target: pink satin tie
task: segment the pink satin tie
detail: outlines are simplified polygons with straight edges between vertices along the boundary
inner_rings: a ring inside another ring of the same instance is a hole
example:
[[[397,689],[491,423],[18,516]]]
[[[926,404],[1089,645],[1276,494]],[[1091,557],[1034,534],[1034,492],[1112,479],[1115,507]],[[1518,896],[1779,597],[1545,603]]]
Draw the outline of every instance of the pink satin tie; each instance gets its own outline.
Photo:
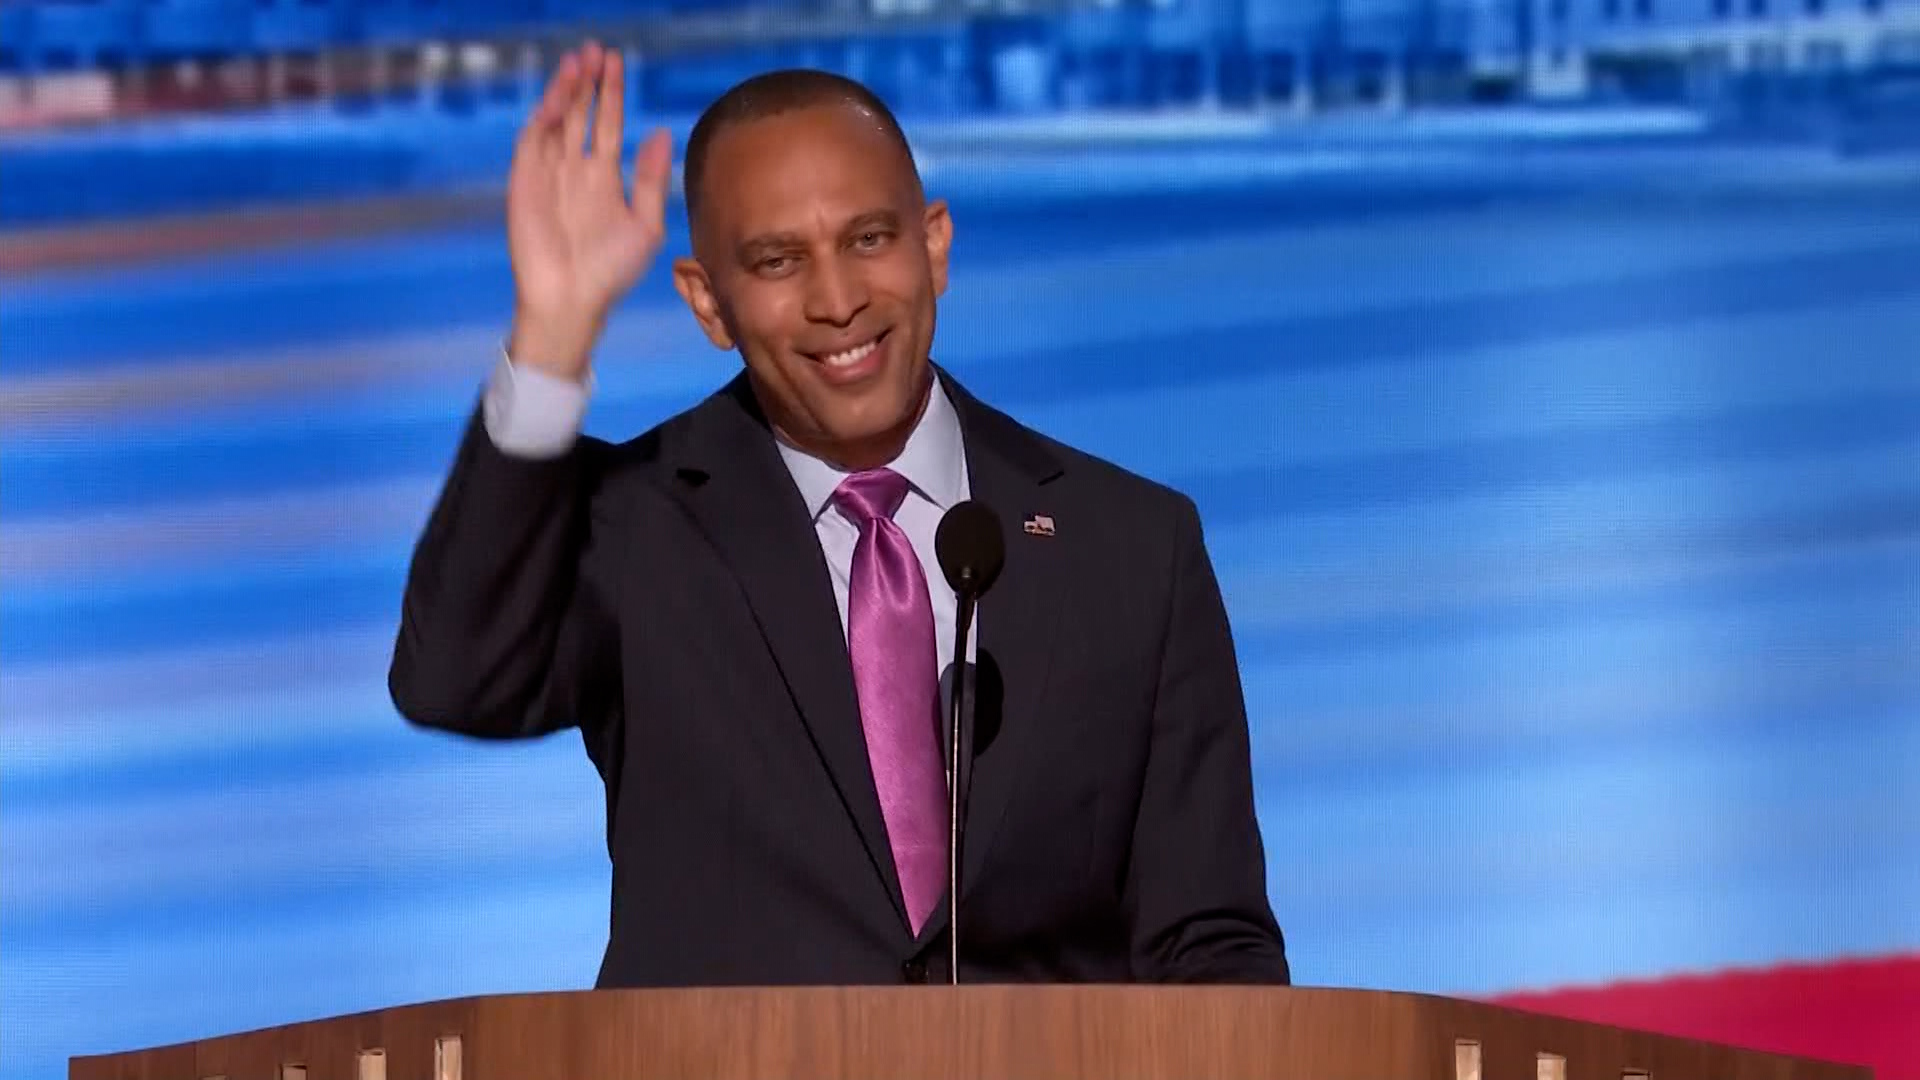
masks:
[[[881,468],[849,476],[834,493],[835,506],[860,530],[852,561],[848,617],[851,660],[868,754],[912,931],[917,935],[944,893],[948,866],[948,830],[944,765],[939,743],[937,643],[926,576],[907,536],[892,519],[908,492],[906,478]]]

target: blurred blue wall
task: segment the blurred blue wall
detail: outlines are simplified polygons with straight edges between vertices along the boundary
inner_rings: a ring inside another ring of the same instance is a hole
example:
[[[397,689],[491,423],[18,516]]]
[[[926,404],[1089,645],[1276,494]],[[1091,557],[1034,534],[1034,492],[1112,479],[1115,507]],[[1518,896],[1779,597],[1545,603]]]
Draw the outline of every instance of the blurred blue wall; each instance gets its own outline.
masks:
[[[1375,0],[1097,5],[1039,15],[894,2],[882,7],[782,5],[791,26],[855,24],[802,42],[744,29],[710,52],[639,54],[631,109],[680,130],[707,96],[759,67],[810,62],[862,75],[901,104],[930,186],[954,202],[958,251],[937,354],[977,391],[1054,435],[1182,488],[1199,500],[1239,637],[1275,902],[1302,982],[1468,993],[1920,949],[1920,155],[1914,0]],[[590,984],[604,939],[607,878],[598,783],[575,738],[484,748],[407,729],[385,698],[384,671],[407,555],[511,310],[495,188],[546,57],[529,35],[628,5],[116,0],[0,8],[0,213],[8,270],[0,313],[0,1080],[52,1080],[67,1057],[432,997]],[[693,402],[731,374],[658,275],[641,285],[609,331],[591,429],[622,438]],[[244,222],[312,199],[453,198],[477,189],[477,211],[294,244],[232,246]],[[164,257],[35,261],[30,252],[135,246],[199,214]],[[386,82],[354,82],[308,54],[379,47]],[[624,31],[653,42],[701,11],[663,3]],[[222,68],[253,73],[272,93],[220,83]]]

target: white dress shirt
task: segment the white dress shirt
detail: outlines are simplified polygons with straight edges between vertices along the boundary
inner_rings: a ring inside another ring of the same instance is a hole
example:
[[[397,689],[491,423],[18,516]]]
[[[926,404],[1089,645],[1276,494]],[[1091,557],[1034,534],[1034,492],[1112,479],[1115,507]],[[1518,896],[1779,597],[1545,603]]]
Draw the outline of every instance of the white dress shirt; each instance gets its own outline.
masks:
[[[933,538],[945,511],[971,496],[961,428],[951,402],[936,378],[928,405],[900,454],[886,466],[906,477],[910,490],[894,518],[912,544],[926,576],[935,623],[936,668],[943,672],[943,699],[954,645],[957,601],[938,564]],[[492,442],[506,454],[530,458],[554,458],[566,452],[580,435],[592,387],[514,363],[503,356],[488,384],[483,409],[485,428]],[[850,473],[779,440],[777,447],[812,517],[816,536],[827,561],[844,634],[847,626],[852,559],[859,529],[832,504],[832,494]],[[979,621],[976,615],[967,645],[967,659],[975,661]]]

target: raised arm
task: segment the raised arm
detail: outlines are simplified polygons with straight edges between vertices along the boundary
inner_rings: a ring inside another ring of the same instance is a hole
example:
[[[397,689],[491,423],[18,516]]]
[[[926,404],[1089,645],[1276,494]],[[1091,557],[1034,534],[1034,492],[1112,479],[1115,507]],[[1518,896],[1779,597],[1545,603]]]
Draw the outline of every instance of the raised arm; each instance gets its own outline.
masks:
[[[397,708],[414,723],[484,737],[525,737],[602,719],[618,704],[615,626],[583,565],[589,554],[585,509],[605,458],[605,445],[579,436],[592,355],[612,308],[649,268],[661,248],[671,151],[665,131],[653,131],[637,148],[631,194],[621,171],[624,76],[622,58],[591,43],[565,57],[517,141],[508,184],[507,220],[517,299],[507,354],[471,420],[411,563],[388,685]]]

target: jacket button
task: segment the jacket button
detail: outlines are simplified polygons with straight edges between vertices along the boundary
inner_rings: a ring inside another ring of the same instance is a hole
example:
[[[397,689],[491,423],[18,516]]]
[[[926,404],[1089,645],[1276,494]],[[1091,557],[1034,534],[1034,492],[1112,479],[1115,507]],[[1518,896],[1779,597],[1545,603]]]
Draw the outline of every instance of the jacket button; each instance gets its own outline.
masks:
[[[924,962],[917,960],[909,960],[902,965],[902,977],[907,984],[926,984],[928,976],[927,968]]]

